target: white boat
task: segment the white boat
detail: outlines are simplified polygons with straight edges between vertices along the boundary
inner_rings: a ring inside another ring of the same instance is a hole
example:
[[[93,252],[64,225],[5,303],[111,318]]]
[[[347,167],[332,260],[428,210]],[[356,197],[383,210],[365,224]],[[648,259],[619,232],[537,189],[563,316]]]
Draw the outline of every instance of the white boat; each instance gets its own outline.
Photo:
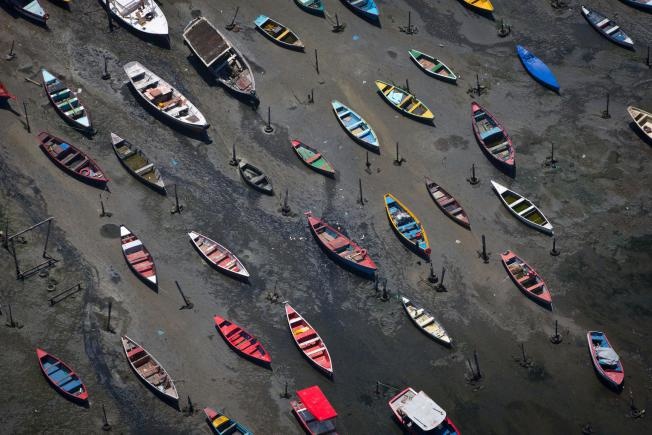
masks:
[[[401,296],[402,303],[405,310],[410,318],[416,326],[429,336],[447,346],[451,346],[452,340],[441,324],[434,319],[434,317],[423,308],[416,305],[409,299]]]
[[[505,206],[520,220],[526,224],[536,229],[549,235],[553,235],[553,227],[541,211],[531,201],[519,194],[491,180],[492,186]]]
[[[111,14],[124,23],[135,30],[144,34],[154,36],[163,36],[168,37],[168,22],[163,12],[154,0],[100,0],[106,6],[108,1],[108,6]]]
[[[413,389],[408,387],[392,398],[388,403],[398,422],[410,433],[446,434],[455,435],[459,434],[459,431],[443,409],[435,402],[423,391],[417,392]]]
[[[628,106],[627,110],[629,114],[640,131],[650,140],[652,140],[652,113],[646,112],[645,110],[632,106]]]
[[[188,234],[194,246],[199,252],[204,259],[217,269],[233,277],[247,280],[250,275],[239,259],[229,250],[217,242],[201,234],[191,231]]]

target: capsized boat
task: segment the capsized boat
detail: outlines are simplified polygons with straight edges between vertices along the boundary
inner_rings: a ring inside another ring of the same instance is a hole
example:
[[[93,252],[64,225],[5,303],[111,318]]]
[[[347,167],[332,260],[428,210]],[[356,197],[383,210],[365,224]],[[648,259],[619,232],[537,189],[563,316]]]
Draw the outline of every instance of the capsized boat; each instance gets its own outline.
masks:
[[[253,435],[253,433],[246,427],[242,424],[236,421],[231,419],[223,414],[218,412],[211,408],[207,407],[203,409],[208,423],[215,434],[220,435]]]
[[[246,280],[250,277],[249,273],[239,259],[229,250],[215,241],[205,236],[191,230],[188,234],[193,245],[204,259],[211,265],[221,272],[233,277]]]
[[[304,44],[294,31],[269,17],[264,15],[259,15],[254,22],[257,28],[267,37],[274,42],[285,48],[302,51],[304,50]]]
[[[84,152],[69,143],[46,132],[40,132],[38,137],[42,151],[59,167],[72,176],[90,184],[100,187],[105,187],[109,180],[103,171],[95,161]]]
[[[215,326],[229,346],[236,352],[256,363],[266,366],[271,365],[271,358],[261,343],[256,338],[240,327],[232,322],[215,314],[214,319]]]
[[[426,105],[409,92],[389,83],[377,79],[375,82],[379,92],[388,103],[404,115],[420,121],[430,122],[434,119],[434,115]]]
[[[324,157],[320,152],[308,145],[298,140],[291,140],[291,144],[298,157],[309,167],[317,172],[330,177],[335,177],[335,171],[332,166]]]
[[[553,227],[539,209],[531,201],[519,194],[491,180],[492,185],[502,202],[514,216],[526,224],[548,235],[553,235]]]
[[[651,141],[652,141],[652,114],[642,109],[632,106],[628,106],[627,110],[630,116],[641,133]]]
[[[14,9],[18,13],[27,18],[39,24],[46,25],[49,18],[49,16],[38,0],[5,0],[5,3]]]
[[[417,392],[409,386],[392,398],[388,403],[396,419],[401,426],[410,433],[416,433],[420,434],[427,433],[446,435],[459,435],[460,433],[458,429],[447,415],[446,411],[431,399],[424,391]]]
[[[557,92],[559,92],[560,87],[555,76],[545,63],[521,45],[516,46],[517,53],[523,65],[528,73],[539,83]]]
[[[120,228],[122,251],[125,259],[133,273],[147,285],[158,291],[158,284],[155,264],[153,258],[150,253],[139,238],[123,225]]]
[[[335,410],[323,393],[319,386],[315,385],[308,388],[296,391],[298,399],[290,401],[293,413],[304,429],[310,435],[337,435],[335,421],[337,414]]]
[[[355,13],[368,20],[376,23],[379,19],[379,10],[374,1],[375,0],[341,0],[345,5]]]
[[[471,105],[472,113],[472,126],[477,140],[483,150],[490,160],[511,172],[513,172],[515,165],[515,151],[511,139],[500,122],[490,113],[478,104],[473,101]]]
[[[530,266],[523,260],[514,253],[509,250],[501,254],[501,259],[503,264],[509,275],[521,292],[534,301],[545,308],[552,310],[552,300],[550,292],[541,276]]]
[[[294,0],[297,5],[302,9],[309,13],[320,16],[324,16],[325,12],[322,0]]]
[[[587,337],[590,355],[595,369],[601,378],[610,386],[618,390],[623,387],[625,372],[619,356],[613,348],[604,332],[596,331],[588,331]]]
[[[477,11],[477,12],[489,14],[493,13],[494,7],[490,0],[462,0],[465,5],[472,9]]]
[[[121,163],[130,174],[147,186],[164,195],[166,194],[165,186],[160,173],[155,165],[147,157],[142,150],[138,148],[126,140],[114,133],[111,133],[112,146],[116,155]]]
[[[452,340],[444,328],[430,313],[426,312],[424,308],[417,305],[409,299],[405,297],[401,297],[402,304],[406,312],[412,321],[422,332],[444,345],[450,347],[452,344]]]
[[[286,302],[285,305],[285,311],[291,333],[296,344],[307,359],[318,369],[329,377],[333,377],[333,366],[329,352],[325,344],[316,330],[297,312]]]
[[[128,27],[133,29],[137,32],[146,35],[156,37],[168,37],[168,22],[162,10],[154,0],[100,0],[105,7],[108,7],[111,14]]]
[[[438,79],[452,83],[456,83],[457,77],[449,67],[440,60],[432,56],[414,49],[410,49],[409,52],[410,58],[415,62],[417,66],[427,74]]]
[[[77,374],[66,364],[63,361],[40,348],[36,348],[36,352],[39,362],[40,367],[43,373],[52,386],[61,394],[65,397],[75,402],[86,403],[89,396],[86,388]]]
[[[239,164],[238,168],[241,175],[245,182],[255,189],[262,193],[269,195],[273,195],[273,188],[272,183],[268,176],[263,171],[246,160],[242,159]]]
[[[341,125],[350,136],[351,138],[372,151],[378,153],[380,152],[380,146],[376,135],[370,125],[358,114],[348,107],[336,100],[333,100],[331,104],[337,118]]]
[[[425,183],[431,197],[440,210],[455,222],[464,227],[470,230],[470,225],[468,216],[458,201],[438,184],[433,181],[429,178],[425,176]]]
[[[79,99],[76,93],[70,89],[56,77],[45,69],[42,69],[42,82],[48,98],[58,114],[68,123],[77,129],[87,134],[92,134],[94,131],[88,111]]]
[[[634,43],[632,39],[614,22],[597,11],[590,10],[584,6],[581,6],[581,11],[586,20],[600,33],[609,40],[625,48],[633,49]]]
[[[395,197],[388,192],[384,197],[385,206],[388,218],[392,227],[402,241],[411,249],[419,255],[429,259],[431,250],[426,232],[419,220],[412,212]]]

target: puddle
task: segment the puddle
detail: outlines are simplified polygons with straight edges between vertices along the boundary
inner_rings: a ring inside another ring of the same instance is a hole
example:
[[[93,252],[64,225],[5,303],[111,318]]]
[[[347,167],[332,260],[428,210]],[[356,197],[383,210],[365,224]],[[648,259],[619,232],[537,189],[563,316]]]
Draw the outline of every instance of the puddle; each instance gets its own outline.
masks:
[[[114,224],[105,224],[100,228],[100,232],[101,236],[106,238],[115,239],[120,237],[120,228],[118,225]]]

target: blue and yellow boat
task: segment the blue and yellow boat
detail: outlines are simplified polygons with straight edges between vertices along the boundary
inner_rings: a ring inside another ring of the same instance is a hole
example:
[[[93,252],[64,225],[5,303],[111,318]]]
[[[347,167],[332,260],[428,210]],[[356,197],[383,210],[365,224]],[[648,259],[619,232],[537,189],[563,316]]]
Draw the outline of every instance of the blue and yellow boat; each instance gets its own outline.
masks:
[[[427,235],[425,230],[416,216],[392,194],[386,193],[384,197],[386,211],[392,227],[406,245],[416,253],[428,260],[431,252]]]

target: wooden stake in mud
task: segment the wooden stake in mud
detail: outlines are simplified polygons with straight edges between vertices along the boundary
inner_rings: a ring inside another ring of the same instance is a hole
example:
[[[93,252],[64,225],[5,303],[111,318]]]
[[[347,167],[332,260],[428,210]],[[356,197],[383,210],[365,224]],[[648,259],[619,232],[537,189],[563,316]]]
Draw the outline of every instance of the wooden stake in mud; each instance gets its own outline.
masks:
[[[430,262],[430,273],[428,279],[428,281],[432,284],[436,284],[439,280],[439,279],[435,273],[434,271],[434,267],[432,262]]]
[[[102,404],[103,418],[103,423],[102,430],[105,431],[109,431],[111,430],[111,426],[108,422],[108,421],[104,404]]]
[[[175,279],[175,283],[180,294],[184,302],[183,306],[179,308],[180,310],[187,309],[191,309],[195,306],[194,305],[186,296],[182,290],[178,282]]]
[[[235,21],[239,11],[239,7],[236,7],[236,9],[232,20],[230,24],[226,25],[225,27],[228,31],[232,31],[235,27]]]
[[[481,95],[481,88],[479,80],[479,76],[480,75],[476,74],[476,91],[478,95]]]
[[[406,79],[406,88],[407,92],[410,92],[410,88],[408,79]]]
[[[437,288],[438,291],[442,292],[446,291],[446,287],[444,285],[444,279],[446,270],[445,267],[442,266],[441,279],[439,284]]]
[[[271,125],[271,106],[268,106],[268,111],[267,124],[264,129],[265,133],[269,134],[273,132],[273,128]]]
[[[648,46],[647,49],[647,57],[646,64],[650,69],[652,66],[650,52],[650,46]]]
[[[26,128],[29,133],[31,133],[31,129],[30,125],[29,120],[27,109],[26,101],[23,101],[24,112],[26,124]]]
[[[365,202],[363,195],[362,185],[362,181],[360,177],[359,180],[359,197],[358,202],[359,204],[364,206],[364,202]]]
[[[100,217],[111,217],[113,213],[105,211],[105,207],[103,202],[101,194],[99,195],[100,199],[101,210]]]
[[[291,213],[291,209],[288,203],[289,190],[286,188],[284,200],[281,210],[282,214],[285,216],[289,215]]]
[[[234,141],[232,148],[232,157],[229,163],[232,166],[237,166],[238,164],[238,160],[236,154],[236,144]]]
[[[14,52],[15,40],[12,40],[11,49],[10,47],[10,52],[6,55],[5,59],[8,61],[10,61],[14,59],[16,55]],[[648,64],[649,62],[649,46],[648,48]]]
[[[558,332],[558,322],[559,321],[555,320],[555,334],[552,336],[550,338],[551,343],[556,344],[560,344],[562,341],[562,337]]]
[[[112,333],[114,332],[110,325],[111,320],[112,306],[112,301],[109,301],[108,310],[107,322],[106,327],[106,331]]]
[[[482,238],[482,249],[481,258],[482,258],[484,263],[487,264],[489,261],[489,257],[486,250],[486,243],[485,236],[483,233]]]
[[[401,166],[403,162],[407,161],[402,157],[399,154],[399,142],[396,142],[396,158],[394,161],[394,165],[399,166]]]
[[[13,317],[12,313],[11,304],[8,304],[8,306],[9,322],[5,325],[11,328],[13,328],[17,326],[16,321],[15,323]]]
[[[315,49],[315,66],[317,74],[319,74],[320,73],[319,68],[318,55],[318,51],[319,50]]]
[[[556,248],[556,238],[553,238],[553,245],[551,250],[550,253],[551,256],[556,256],[560,255],[560,253]]]
[[[387,279],[384,279],[383,284],[383,290],[381,299],[384,303],[385,302],[389,300],[389,295],[387,289]]]
[[[288,384],[286,380],[285,383],[284,392],[280,394],[280,397],[286,399],[290,398],[290,395],[288,391]]]
[[[8,212],[7,212],[5,224],[5,230],[3,240],[3,247],[6,249],[8,249],[9,234],[9,217]]]
[[[101,80],[107,80],[111,78],[111,74],[108,71],[108,57],[106,56],[104,56],[104,73],[101,78],[103,79]]]
[[[174,187],[175,201],[175,208],[169,213],[173,214],[177,214],[176,213],[180,214],[183,211],[184,207],[184,206],[179,204],[179,200],[177,190],[177,186],[175,183]]]
[[[335,14],[336,25],[335,23],[334,27],[333,25],[332,32],[336,33],[340,33],[341,32],[345,29],[346,25],[345,23],[340,24],[339,19],[337,14]]]
[[[475,362],[477,379],[481,379],[482,377],[478,360],[478,358],[476,350],[474,350],[474,360]]]
[[[606,95],[606,108],[602,113],[602,117],[603,119],[607,119],[611,118],[609,111],[610,96],[608,92]]]
[[[471,177],[466,180],[472,185],[476,185],[481,181],[476,177],[475,170],[475,165],[473,162],[471,170]]]
[[[371,174],[371,169],[370,171],[371,164],[369,158],[369,153],[367,150],[366,155],[366,161],[365,165],[366,167],[365,171],[370,174]]]

